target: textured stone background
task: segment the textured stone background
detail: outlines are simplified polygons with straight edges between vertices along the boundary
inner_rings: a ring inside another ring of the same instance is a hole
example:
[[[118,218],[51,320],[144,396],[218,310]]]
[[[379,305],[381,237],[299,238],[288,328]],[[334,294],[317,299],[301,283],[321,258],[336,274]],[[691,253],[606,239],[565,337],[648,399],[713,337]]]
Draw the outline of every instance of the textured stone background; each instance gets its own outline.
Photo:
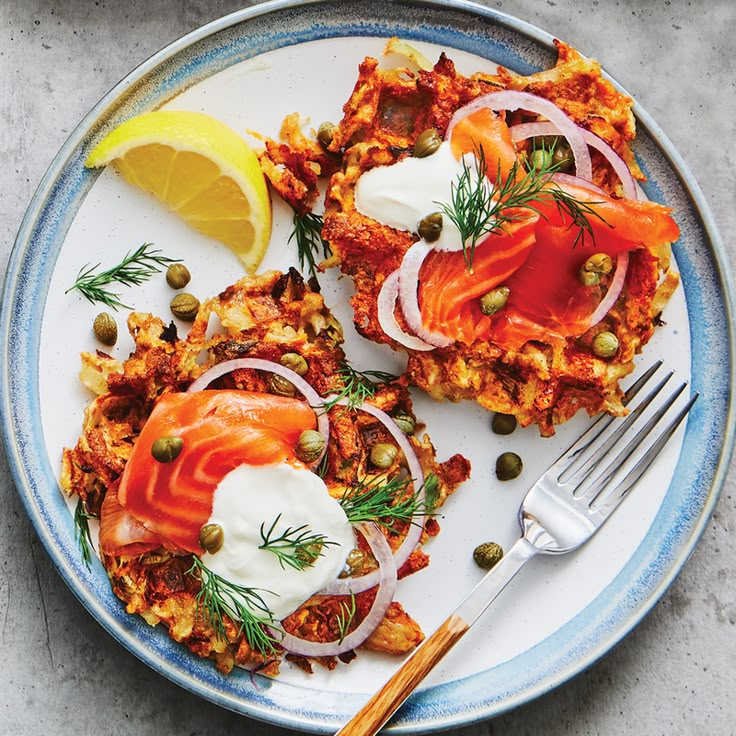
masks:
[[[228,732],[282,736],[290,732],[242,718],[189,695],[149,669],[112,640],[77,602],[55,571],[27,521],[4,457],[0,452],[0,635],[3,669],[0,679],[0,733],[14,736],[112,734],[119,736],[211,736]],[[634,632],[597,664],[567,684],[528,705],[493,720],[448,732],[453,736],[598,734],[675,736],[699,733],[723,736],[736,733],[736,701],[733,690],[736,661],[736,553],[734,496],[736,476],[732,469],[717,508],[695,553],[671,588]],[[125,74],[158,49],[201,24],[248,4],[233,0],[183,1],[0,0],[0,271],[2,275],[27,202],[57,150],[88,109]],[[730,0],[486,0],[487,5],[530,22],[595,57],[652,115],[685,159],[705,193],[725,241],[731,266],[736,262],[736,200],[733,173],[736,162],[736,69],[736,5]]]

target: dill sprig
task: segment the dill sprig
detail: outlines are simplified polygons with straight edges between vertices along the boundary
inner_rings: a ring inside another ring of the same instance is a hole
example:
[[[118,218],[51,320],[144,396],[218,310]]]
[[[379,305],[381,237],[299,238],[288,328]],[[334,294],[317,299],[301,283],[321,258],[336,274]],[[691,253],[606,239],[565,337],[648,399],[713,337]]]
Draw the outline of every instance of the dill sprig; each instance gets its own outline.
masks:
[[[323,405],[325,411],[329,410],[343,400],[347,402],[347,409],[353,409],[360,407],[366,400],[374,397],[381,385],[397,380],[397,376],[387,372],[372,370],[360,371],[354,368],[346,362],[342,362],[336,374],[341,378],[343,386]]]
[[[261,596],[258,589],[239,585],[231,582],[211,571],[198,557],[194,556],[192,565],[186,573],[198,577],[201,583],[201,589],[196,597],[197,609],[197,616],[202,616],[206,622],[212,625],[217,635],[223,639],[227,638],[223,616],[227,615],[238,624],[238,636],[242,633],[250,646],[256,651],[265,656],[276,654],[276,641],[265,627],[275,624],[273,614]]]
[[[475,249],[480,240],[490,234],[504,231],[506,225],[523,217],[517,210],[527,209],[544,216],[540,209],[541,205],[552,201],[560,213],[569,216],[572,221],[570,226],[579,228],[573,247],[587,236],[595,238],[589,217],[595,217],[606,223],[590,204],[580,201],[557,185],[551,178],[565,162],[554,162],[552,156],[543,156],[539,165],[525,169],[519,160],[515,161],[506,178],[502,177],[499,161],[495,184],[490,185],[486,175],[486,160],[482,145],[475,148],[475,159],[472,168],[464,158],[462,164],[463,170],[451,187],[451,203],[438,203],[443,213],[458,227],[462,240],[464,257],[468,268],[472,273]]]
[[[179,261],[162,255],[159,249],[151,249],[152,243],[145,243],[132,253],[128,253],[119,264],[106,270],[95,273],[101,264],[91,265],[87,264],[79,271],[75,282],[65,293],[78,289],[91,303],[100,302],[115,310],[119,308],[130,309],[121,301],[120,293],[107,288],[116,283],[127,286],[139,285],[161,270],[162,267]]]
[[[287,242],[296,241],[299,262],[303,272],[306,268],[312,277],[316,277],[319,270],[318,263],[320,248],[325,259],[331,255],[329,244],[322,238],[323,216],[312,212],[308,212],[304,214],[294,211],[292,231]]]
[[[434,506],[437,498],[438,480],[434,473],[428,473],[424,483],[425,498],[421,498],[421,487],[412,493],[407,491],[411,479],[377,477],[360,479],[355,485],[347,489],[339,501],[350,523],[355,524],[362,521],[371,521],[387,528],[392,526],[396,521],[413,523],[416,516],[431,516],[434,512]]]
[[[295,528],[290,526],[277,534],[276,528],[281,518],[281,513],[275,519],[267,531],[265,529],[265,522],[261,524],[260,531],[262,542],[258,547],[276,555],[283,570],[287,565],[300,571],[313,565],[316,560],[322,555],[322,549],[326,546],[338,544],[330,540],[323,534],[312,533],[307,524]]]
[[[356,615],[357,609],[355,594],[350,592],[350,602],[344,601],[340,602],[340,610],[336,617],[336,622],[339,636],[338,643],[341,644],[349,632],[350,627]]]
[[[76,506],[74,515],[75,531],[75,538],[79,546],[85,566],[90,569],[94,548],[92,543],[89,525],[89,519],[96,518],[86,510],[83,500],[79,498]]]

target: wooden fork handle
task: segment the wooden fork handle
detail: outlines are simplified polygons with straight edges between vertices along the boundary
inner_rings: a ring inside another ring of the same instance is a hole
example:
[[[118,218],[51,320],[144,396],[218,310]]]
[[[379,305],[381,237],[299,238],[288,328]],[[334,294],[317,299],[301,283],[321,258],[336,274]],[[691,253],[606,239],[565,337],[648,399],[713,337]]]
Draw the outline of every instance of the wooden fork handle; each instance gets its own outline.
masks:
[[[466,632],[471,626],[456,613],[452,613],[414,652],[401,667],[386,683],[356,714],[347,724],[337,732],[336,736],[370,736],[375,735],[433,668]]]

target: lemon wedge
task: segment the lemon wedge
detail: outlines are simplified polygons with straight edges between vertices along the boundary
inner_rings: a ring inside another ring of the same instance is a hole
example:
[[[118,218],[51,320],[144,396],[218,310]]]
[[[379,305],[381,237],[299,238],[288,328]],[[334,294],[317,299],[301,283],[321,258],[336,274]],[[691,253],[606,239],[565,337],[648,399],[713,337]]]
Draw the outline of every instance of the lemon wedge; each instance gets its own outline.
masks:
[[[198,231],[225,244],[238,256],[249,273],[256,271],[267,249],[271,232],[271,206],[266,183],[257,156],[243,138],[221,121],[204,113],[174,110],[160,110],[139,115],[124,122],[110,132],[91,152],[85,163],[86,167],[95,168],[112,164],[128,182],[152,194],[167,205]]]

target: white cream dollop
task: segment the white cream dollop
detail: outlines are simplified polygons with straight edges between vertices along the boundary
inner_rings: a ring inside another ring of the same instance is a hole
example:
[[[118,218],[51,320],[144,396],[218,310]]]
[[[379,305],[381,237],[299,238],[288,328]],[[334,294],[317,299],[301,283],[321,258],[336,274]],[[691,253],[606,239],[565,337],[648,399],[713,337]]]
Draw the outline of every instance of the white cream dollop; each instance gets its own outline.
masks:
[[[443,142],[433,154],[425,157],[408,157],[390,166],[380,166],[369,170],[359,177],[355,190],[355,206],[359,212],[377,221],[396,229],[417,232],[418,224],[424,217],[440,210],[440,203],[450,204],[452,200],[452,189],[464,171],[462,160],[455,159],[448,142]],[[459,250],[462,246],[460,233],[449,217],[443,214],[443,226],[439,239],[431,243],[437,250]]]
[[[256,589],[276,620],[283,619],[316,592],[335,580],[344,566],[347,555],[355,545],[354,532],[339,502],[331,497],[322,479],[310,470],[283,463],[263,466],[241,465],[224,477],[215,491],[212,513],[208,523],[220,524],[224,533],[224,546],[214,554],[205,554],[202,560],[209,570],[237,585]],[[260,532],[262,524],[266,532],[280,515],[274,531],[276,535],[288,528],[307,527],[310,534],[319,534],[335,544],[324,545],[314,564],[299,570],[286,565],[282,568],[275,553],[259,548],[263,541]]]

